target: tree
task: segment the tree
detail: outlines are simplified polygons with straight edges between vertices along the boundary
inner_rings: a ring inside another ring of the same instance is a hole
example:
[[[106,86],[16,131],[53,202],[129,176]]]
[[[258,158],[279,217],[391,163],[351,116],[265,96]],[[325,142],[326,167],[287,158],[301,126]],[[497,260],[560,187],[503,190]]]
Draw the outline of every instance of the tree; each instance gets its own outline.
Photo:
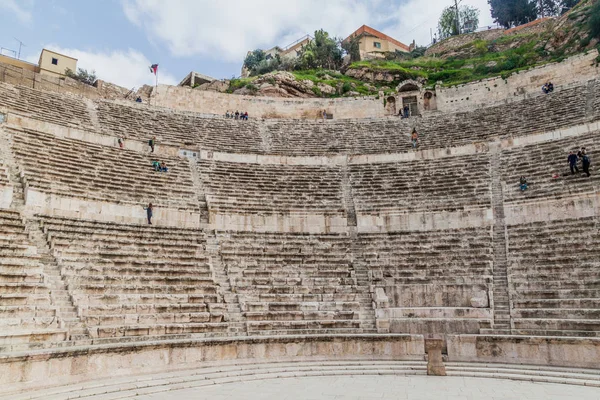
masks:
[[[341,42],[341,46],[344,51],[350,56],[350,62],[360,61],[360,48],[359,50],[360,36],[355,36],[344,42]]]
[[[68,67],[65,71],[66,76],[79,81],[86,84],[91,85],[95,83],[97,79],[95,71],[93,70],[89,73],[86,69],[78,68],[77,74],[70,69]]]
[[[443,11],[438,22],[438,30],[440,39],[444,39],[450,36],[460,34],[459,29],[459,25],[456,20],[456,7],[446,7]],[[479,21],[479,15],[480,11],[476,7],[466,6],[459,7],[459,17],[461,32],[468,23],[470,30],[478,29]]]
[[[580,1],[578,0],[564,0],[560,1],[560,8],[559,12],[561,16],[562,15],[569,11],[572,8]]]
[[[588,25],[590,30],[590,36],[600,39],[600,1],[596,1],[592,8],[590,12],[590,16],[588,21]]]
[[[248,70],[252,70],[262,61],[266,60],[266,55],[264,51],[260,49],[256,49],[255,51],[249,52],[244,61],[244,65]]]
[[[526,23],[537,19],[537,0],[487,0],[491,7],[491,14],[495,21],[506,29]]]
[[[540,17],[546,17],[558,15],[560,8],[560,2],[555,0],[539,0],[537,7],[537,15]]]
[[[302,48],[300,52],[300,66],[304,69],[322,68],[331,69],[336,69],[340,67],[342,62],[342,50],[339,44],[339,40],[335,38],[330,37],[328,33],[322,29],[315,32],[314,39]]]

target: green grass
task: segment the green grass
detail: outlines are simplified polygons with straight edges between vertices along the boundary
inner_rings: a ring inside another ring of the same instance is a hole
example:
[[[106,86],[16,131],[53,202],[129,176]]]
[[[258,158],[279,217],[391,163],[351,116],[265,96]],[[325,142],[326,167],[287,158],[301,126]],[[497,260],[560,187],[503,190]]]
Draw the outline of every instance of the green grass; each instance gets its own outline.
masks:
[[[563,57],[558,53],[551,57],[544,54],[538,44],[540,39],[535,35],[513,35],[510,42],[506,39],[503,39],[504,44],[512,42],[517,36],[521,40],[531,39],[517,47],[497,52],[488,51],[489,42],[481,40],[470,43],[474,50],[473,54],[479,55],[464,59],[451,58],[447,59],[442,59],[422,57],[413,60],[395,61],[386,61],[382,60],[364,61],[353,63],[349,68],[368,68],[374,70],[384,70],[393,73],[403,72],[405,76],[414,78],[421,77],[426,78],[428,87],[435,85],[437,81],[442,81],[443,86],[453,86],[498,76],[506,77],[516,72],[549,62],[558,61]]]

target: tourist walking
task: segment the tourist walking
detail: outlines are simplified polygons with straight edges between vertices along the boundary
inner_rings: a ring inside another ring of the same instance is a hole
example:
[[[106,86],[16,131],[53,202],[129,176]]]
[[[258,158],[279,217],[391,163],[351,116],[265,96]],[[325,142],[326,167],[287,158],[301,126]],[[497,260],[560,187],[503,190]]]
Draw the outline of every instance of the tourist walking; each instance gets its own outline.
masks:
[[[409,118],[409,114],[410,110],[408,105],[405,105],[403,109],[404,113],[403,117],[405,118]]]
[[[577,166],[578,157],[573,150],[569,153],[568,160],[570,168],[572,174],[575,174],[575,172],[579,172],[579,170]]]
[[[156,137],[154,137],[148,141],[148,144],[150,148],[152,153],[154,153],[155,147],[155,143]]]
[[[327,118],[327,111],[325,110],[323,110],[322,115],[322,116],[323,121],[324,123]]]
[[[124,148],[124,138],[118,138],[118,144],[120,148]]]
[[[582,166],[583,172],[588,176],[586,177],[590,177],[591,173],[590,175],[589,169],[591,162],[589,157],[584,150],[582,157]]]
[[[418,134],[416,130],[416,128],[413,128],[411,135],[411,140],[413,148],[416,148],[418,143]]]
[[[147,211],[147,216],[148,224],[151,225],[152,225],[152,222],[151,222],[153,214],[153,207],[152,203],[149,203],[147,207],[145,207],[146,213]]]

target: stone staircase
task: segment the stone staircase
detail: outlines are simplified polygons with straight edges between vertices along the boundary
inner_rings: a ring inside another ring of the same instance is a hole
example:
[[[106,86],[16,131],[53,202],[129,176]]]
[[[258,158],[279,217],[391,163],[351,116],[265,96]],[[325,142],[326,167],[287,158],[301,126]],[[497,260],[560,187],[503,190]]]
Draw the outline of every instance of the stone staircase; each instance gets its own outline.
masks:
[[[493,309],[494,317],[491,329],[482,329],[480,333],[501,334],[511,334],[510,304],[509,299],[507,268],[507,246],[502,183],[499,172],[500,158],[498,147],[490,147],[491,157],[492,199],[494,217],[493,236],[494,266],[493,271]]]
[[[359,295],[361,328],[364,333],[377,333],[375,308],[373,300],[373,291],[372,284],[367,266],[364,258],[359,250],[358,238],[356,227],[349,226],[351,242],[351,252],[353,256],[352,265],[357,283],[357,291]]]
[[[198,200],[198,204],[200,209],[200,220],[201,224],[209,225],[209,217],[208,206],[206,198],[206,195],[198,169],[196,160],[190,158],[189,163],[191,174],[191,178],[196,189],[196,195]]]
[[[347,221],[348,227],[357,227],[357,219],[355,207],[353,197],[352,190],[352,186],[349,177],[347,158],[346,161],[342,166],[342,179],[343,201],[344,207],[346,211]]]
[[[228,333],[233,336],[247,336],[248,330],[240,306],[238,295],[232,291],[231,285],[227,273],[222,264],[219,252],[219,246],[218,239],[214,231],[205,231],[206,245],[206,251],[209,256],[214,276],[214,280],[218,285],[226,308],[228,327]]]
[[[61,275],[61,269],[48,244],[47,239],[41,229],[39,222],[35,219],[25,217],[24,221],[31,243],[37,248],[37,252],[40,257],[40,261],[43,265],[44,278],[50,288],[51,292],[52,303],[57,307],[57,316],[60,329],[66,329],[68,333],[67,339],[71,341],[83,340],[89,337],[88,331],[81,321],[66,284]],[[23,212],[25,204],[24,192],[19,173],[16,167],[12,166],[9,169],[10,179],[13,184],[13,198],[11,208],[17,211]]]

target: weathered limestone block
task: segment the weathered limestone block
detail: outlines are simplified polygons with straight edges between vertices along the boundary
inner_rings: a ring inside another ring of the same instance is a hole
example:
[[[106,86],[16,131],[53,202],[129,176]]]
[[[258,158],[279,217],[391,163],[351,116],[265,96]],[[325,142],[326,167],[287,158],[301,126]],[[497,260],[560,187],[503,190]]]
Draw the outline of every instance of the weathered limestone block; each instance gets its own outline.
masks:
[[[425,351],[428,355],[427,372],[428,375],[441,376],[446,376],[445,366],[443,362],[442,354],[442,350],[444,345],[444,341],[440,339],[425,339]]]

